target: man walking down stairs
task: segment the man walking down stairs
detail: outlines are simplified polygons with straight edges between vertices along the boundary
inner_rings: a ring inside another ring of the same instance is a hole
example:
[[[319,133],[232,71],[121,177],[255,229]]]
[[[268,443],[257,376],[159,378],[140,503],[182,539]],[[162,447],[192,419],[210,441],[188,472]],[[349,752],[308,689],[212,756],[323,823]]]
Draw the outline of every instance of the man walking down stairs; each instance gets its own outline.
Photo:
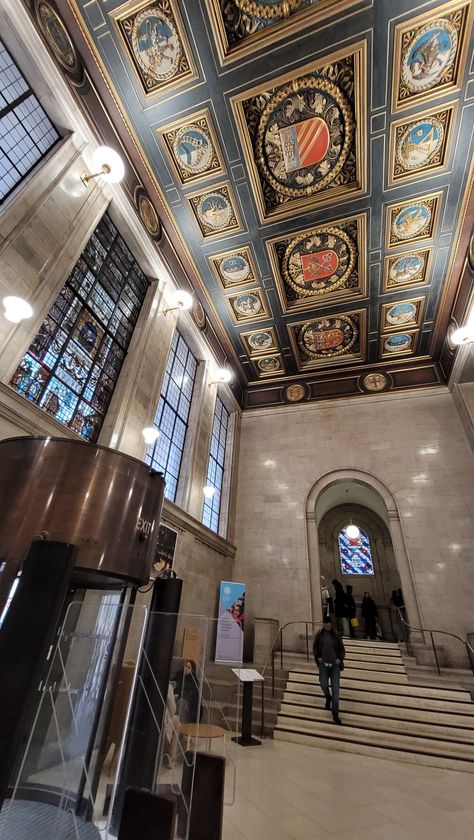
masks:
[[[342,722],[339,716],[339,697],[340,675],[344,668],[345,647],[338,633],[334,630],[331,617],[326,615],[322,628],[316,634],[313,645],[313,654],[319,674],[319,682],[325,698],[325,710],[331,710],[334,723],[340,726]]]
[[[431,681],[426,684],[410,683],[399,647],[395,643],[345,639],[346,656],[344,673],[341,677],[341,711],[344,727],[333,726],[330,712],[326,711],[313,664],[297,654],[290,655],[292,663],[274,734],[275,739],[308,744],[387,758],[394,757],[400,761],[474,772],[474,706],[469,691],[462,687],[447,687]]]

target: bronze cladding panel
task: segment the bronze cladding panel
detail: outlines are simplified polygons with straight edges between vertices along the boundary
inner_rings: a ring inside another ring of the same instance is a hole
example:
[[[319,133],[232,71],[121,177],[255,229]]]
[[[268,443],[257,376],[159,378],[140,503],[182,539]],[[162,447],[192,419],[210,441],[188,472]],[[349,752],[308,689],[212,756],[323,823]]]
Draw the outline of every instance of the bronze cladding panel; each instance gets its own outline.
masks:
[[[78,441],[56,438],[23,437],[0,440],[0,560],[7,560],[8,578],[16,571],[32,540],[44,531],[46,539],[75,544],[79,549],[77,567],[136,582],[147,581],[152,564],[163,500],[165,484],[163,477],[153,472],[143,462],[114,450]]]

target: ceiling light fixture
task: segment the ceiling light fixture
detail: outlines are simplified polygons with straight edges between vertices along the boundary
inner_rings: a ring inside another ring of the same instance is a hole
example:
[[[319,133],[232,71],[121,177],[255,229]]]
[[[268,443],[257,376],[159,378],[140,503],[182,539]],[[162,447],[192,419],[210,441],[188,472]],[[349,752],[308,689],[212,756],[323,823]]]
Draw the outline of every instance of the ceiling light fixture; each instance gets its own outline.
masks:
[[[474,323],[457,329],[452,332],[449,338],[451,344],[458,346],[474,343]]]
[[[102,177],[105,182],[112,183],[118,183],[123,179],[125,172],[124,164],[119,154],[112,148],[105,146],[99,146],[94,152],[92,157],[94,173],[89,173],[85,172],[81,175],[81,179],[86,186],[93,179]]]
[[[155,427],[145,427],[142,431],[142,435],[146,444],[149,445],[153,444],[158,438],[161,432]]]
[[[354,524],[353,525],[352,520],[350,524],[346,526],[345,530],[347,535],[349,539],[356,539],[358,538],[360,533],[360,529]]]
[[[215,489],[216,488],[211,485],[206,485],[203,489],[203,493],[206,498],[208,499],[212,499],[215,493]]]
[[[30,304],[22,298],[14,296],[8,296],[3,299],[4,312],[4,316],[9,322],[18,323],[23,320],[31,318],[33,314],[33,310]]]
[[[208,383],[209,387],[216,384],[225,384],[230,382],[233,378],[233,372],[226,368],[217,368],[214,374],[216,378]]]
[[[191,294],[185,290],[173,290],[169,298],[170,305],[161,310],[161,313],[166,315],[168,312],[178,310],[185,311],[190,309],[193,302],[193,298]]]

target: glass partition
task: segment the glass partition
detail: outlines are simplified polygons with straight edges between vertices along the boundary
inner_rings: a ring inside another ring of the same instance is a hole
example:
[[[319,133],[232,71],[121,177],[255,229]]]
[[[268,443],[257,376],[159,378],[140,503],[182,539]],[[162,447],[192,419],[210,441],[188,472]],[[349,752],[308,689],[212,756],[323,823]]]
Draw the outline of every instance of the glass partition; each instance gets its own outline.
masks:
[[[175,839],[187,840],[192,802],[197,751],[225,757],[225,804],[233,804],[238,745],[232,740],[240,729],[240,685],[231,669],[241,663],[217,663],[213,662],[217,621],[202,616],[147,613],[143,606],[128,607],[117,602],[121,595],[92,591],[81,601],[69,605],[55,650],[50,656],[41,685],[39,705],[16,772],[10,798],[5,801],[0,814],[0,840],[111,840],[116,839],[125,788],[132,784],[130,752],[143,709],[147,710],[146,743],[153,746],[147,788],[176,802]],[[169,676],[154,667],[146,628],[155,620],[176,622],[175,642]]]

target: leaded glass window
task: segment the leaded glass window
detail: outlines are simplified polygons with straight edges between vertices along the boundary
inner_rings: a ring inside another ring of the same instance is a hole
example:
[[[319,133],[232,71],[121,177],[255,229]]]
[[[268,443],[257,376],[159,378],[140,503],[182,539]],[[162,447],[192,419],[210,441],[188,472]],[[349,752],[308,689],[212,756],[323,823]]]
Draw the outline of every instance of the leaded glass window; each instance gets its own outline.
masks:
[[[60,139],[59,135],[24,77],[0,40],[0,204]]]
[[[148,288],[149,282],[111,220],[106,213],[99,223],[32,343],[20,363],[11,381],[12,387],[62,423],[89,441],[95,441],[99,433]]]
[[[359,536],[355,538],[349,538],[344,528],[339,532],[338,539],[341,568],[342,575],[374,575],[374,569],[369,538],[367,533],[364,529],[359,529]]]
[[[166,483],[165,497],[175,502],[178,481],[185,442],[197,366],[196,360],[179,332],[175,331],[173,338],[165,374],[163,386],[153,425],[161,432],[156,442],[149,447],[145,459],[152,468],[163,473]]]
[[[227,437],[229,424],[229,413],[224,406],[221,400],[217,396],[215,407],[207,474],[206,485],[214,488],[214,494],[209,498],[204,499],[202,523],[217,533],[219,528],[219,518],[220,514],[223,482]]]

